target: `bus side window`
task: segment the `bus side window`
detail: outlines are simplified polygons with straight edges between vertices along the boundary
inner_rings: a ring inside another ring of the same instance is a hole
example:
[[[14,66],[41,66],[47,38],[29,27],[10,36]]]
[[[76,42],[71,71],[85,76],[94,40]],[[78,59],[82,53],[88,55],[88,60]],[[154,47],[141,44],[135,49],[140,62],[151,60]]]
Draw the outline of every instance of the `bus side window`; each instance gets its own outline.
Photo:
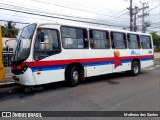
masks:
[[[62,26],[61,28],[61,32],[62,38],[63,48],[72,49],[79,49],[88,48],[88,44],[87,33],[87,29],[83,28],[70,27],[66,26]]]
[[[152,47],[151,39],[150,36],[142,35],[140,35],[140,40],[142,47],[142,49],[151,49]]]
[[[94,30],[89,30],[90,38],[90,45],[92,49],[105,49],[110,48],[109,33],[108,31]]]
[[[125,49],[126,47],[126,34],[125,33],[115,32],[111,32],[112,48],[117,49]]]
[[[141,48],[140,45],[139,39],[139,35],[135,34],[132,34],[128,33],[127,35],[128,43],[128,48],[131,49],[137,49]]]

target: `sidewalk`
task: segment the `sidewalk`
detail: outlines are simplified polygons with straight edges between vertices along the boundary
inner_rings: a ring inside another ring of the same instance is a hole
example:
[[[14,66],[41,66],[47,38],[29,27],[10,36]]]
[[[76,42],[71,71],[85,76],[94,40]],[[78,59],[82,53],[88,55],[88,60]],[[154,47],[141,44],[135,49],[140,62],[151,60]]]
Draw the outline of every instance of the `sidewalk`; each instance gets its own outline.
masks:
[[[6,67],[5,70],[6,70],[6,74],[4,80],[1,80],[0,83],[0,88],[8,87],[11,86],[15,85],[15,83],[13,79],[12,78],[11,72],[10,71],[10,67]]]
[[[155,52],[154,55],[154,59],[159,59],[160,61],[160,52]]]

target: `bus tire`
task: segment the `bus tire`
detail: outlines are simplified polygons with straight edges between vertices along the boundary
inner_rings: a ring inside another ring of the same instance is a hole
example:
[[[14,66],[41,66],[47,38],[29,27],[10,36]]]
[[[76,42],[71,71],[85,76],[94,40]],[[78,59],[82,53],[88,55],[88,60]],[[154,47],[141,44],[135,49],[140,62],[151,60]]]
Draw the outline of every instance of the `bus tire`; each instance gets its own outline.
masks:
[[[68,82],[70,86],[74,87],[78,85],[80,81],[80,69],[79,71],[78,67],[74,66],[70,68],[67,72],[67,82]]]
[[[137,76],[140,72],[141,68],[140,67],[140,63],[136,61],[133,61],[131,65],[131,71],[130,72],[132,76]]]

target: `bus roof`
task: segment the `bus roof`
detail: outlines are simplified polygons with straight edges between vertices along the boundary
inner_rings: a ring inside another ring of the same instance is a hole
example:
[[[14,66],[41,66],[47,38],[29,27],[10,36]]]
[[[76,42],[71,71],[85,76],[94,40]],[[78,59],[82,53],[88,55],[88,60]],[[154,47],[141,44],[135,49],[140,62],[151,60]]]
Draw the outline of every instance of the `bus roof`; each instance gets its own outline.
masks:
[[[65,26],[78,27],[90,29],[106,30],[111,31],[122,32],[135,34],[146,35],[152,35],[148,33],[135,32],[126,30],[116,29],[110,28],[104,25],[100,25],[100,27],[95,25],[95,24],[86,25],[86,22],[85,24],[77,22],[72,22],[74,23],[69,22],[71,23],[65,22],[60,22],[55,21],[51,22],[37,22],[38,27],[40,25],[58,25],[62,26],[60,25]]]

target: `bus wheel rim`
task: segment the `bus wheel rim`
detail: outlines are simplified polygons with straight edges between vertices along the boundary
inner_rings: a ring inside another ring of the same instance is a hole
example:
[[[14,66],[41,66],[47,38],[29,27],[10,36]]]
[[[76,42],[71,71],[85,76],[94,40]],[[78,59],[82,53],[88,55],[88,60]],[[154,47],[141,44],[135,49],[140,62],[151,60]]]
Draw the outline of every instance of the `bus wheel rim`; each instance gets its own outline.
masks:
[[[78,71],[74,71],[73,74],[73,79],[76,81],[78,81],[79,77]]]
[[[138,73],[139,70],[138,65],[134,65],[133,69],[134,73]]]

